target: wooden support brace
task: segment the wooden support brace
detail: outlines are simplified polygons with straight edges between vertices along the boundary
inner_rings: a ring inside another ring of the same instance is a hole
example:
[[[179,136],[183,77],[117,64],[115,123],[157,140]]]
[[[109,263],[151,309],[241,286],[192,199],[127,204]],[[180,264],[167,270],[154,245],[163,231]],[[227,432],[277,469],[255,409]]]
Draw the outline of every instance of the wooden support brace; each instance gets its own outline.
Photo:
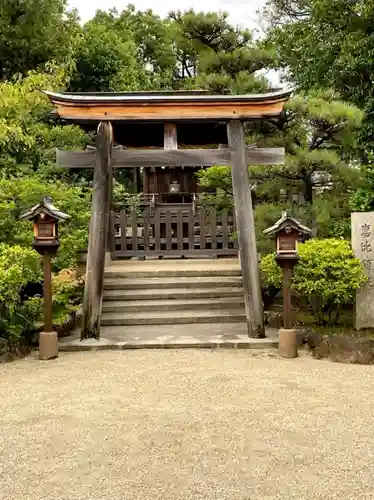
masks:
[[[83,314],[81,338],[99,338],[100,332],[100,321],[102,305],[105,258],[109,226],[109,219],[112,179],[111,160],[113,137],[112,126],[110,122],[100,122],[97,131],[95,156],[96,160],[94,171],[91,216],[87,260],[85,289],[83,307]]]
[[[243,124],[238,120],[231,120],[227,126],[229,144],[231,151],[233,192],[237,227],[240,261],[243,279],[245,298],[245,304],[248,332],[248,336],[256,338],[261,338],[265,336],[263,317],[263,309],[261,292],[258,260],[252,203],[247,164],[247,156],[245,142]]]

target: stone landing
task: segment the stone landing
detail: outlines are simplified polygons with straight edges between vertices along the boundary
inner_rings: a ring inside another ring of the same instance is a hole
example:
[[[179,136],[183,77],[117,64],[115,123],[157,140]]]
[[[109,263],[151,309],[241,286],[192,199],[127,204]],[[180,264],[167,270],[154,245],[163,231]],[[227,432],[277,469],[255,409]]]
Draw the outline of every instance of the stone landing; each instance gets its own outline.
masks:
[[[234,348],[265,349],[278,347],[278,331],[274,329],[266,330],[267,337],[263,339],[257,339],[249,338],[246,333],[246,325],[242,323],[216,323],[218,324],[176,325],[170,325],[166,328],[161,325],[140,326],[116,327],[103,327],[100,340],[90,339],[80,341],[78,332],[66,338],[60,340],[59,351],[77,351],[113,349],[114,350],[148,348]]]

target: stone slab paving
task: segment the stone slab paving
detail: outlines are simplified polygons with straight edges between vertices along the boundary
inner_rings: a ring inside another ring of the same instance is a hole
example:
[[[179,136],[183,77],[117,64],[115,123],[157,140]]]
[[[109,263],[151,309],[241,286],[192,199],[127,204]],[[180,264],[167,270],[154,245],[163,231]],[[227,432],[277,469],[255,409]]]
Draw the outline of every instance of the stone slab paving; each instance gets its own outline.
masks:
[[[216,324],[155,325],[145,326],[139,326],[101,327],[101,340],[89,339],[80,341],[79,331],[75,331],[72,335],[60,340],[59,347],[60,351],[75,351],[117,349],[162,348],[246,348],[262,349],[278,347],[278,332],[274,329],[267,330],[265,339],[253,339],[248,337],[245,323],[218,323]]]
[[[41,362],[34,356],[16,362],[0,365],[1,394],[0,403],[0,500],[372,500],[374,488],[374,437],[373,367],[330,363],[303,356],[294,360],[281,359],[272,351],[222,350],[135,350],[135,351],[63,353],[56,361]]]

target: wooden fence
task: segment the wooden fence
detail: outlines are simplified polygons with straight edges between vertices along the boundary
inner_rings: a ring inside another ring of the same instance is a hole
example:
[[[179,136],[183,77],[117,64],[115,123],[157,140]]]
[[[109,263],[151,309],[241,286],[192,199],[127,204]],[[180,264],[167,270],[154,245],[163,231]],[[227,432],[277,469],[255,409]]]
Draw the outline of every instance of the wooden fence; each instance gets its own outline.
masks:
[[[207,212],[201,211],[195,214],[192,208],[186,209],[157,209],[146,208],[142,213],[130,212],[124,209],[117,213],[111,211],[111,250],[113,258],[141,256],[189,256],[206,255],[214,257],[226,255],[237,255],[237,248],[235,218],[225,210],[219,213],[214,210]]]

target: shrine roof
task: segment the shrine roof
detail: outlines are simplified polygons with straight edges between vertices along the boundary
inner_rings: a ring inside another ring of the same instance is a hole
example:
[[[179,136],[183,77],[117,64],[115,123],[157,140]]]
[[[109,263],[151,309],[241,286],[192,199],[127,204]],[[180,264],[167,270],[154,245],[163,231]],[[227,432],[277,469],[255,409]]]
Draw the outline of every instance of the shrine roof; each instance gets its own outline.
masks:
[[[281,112],[284,104],[289,98],[291,90],[277,90],[261,94],[231,95],[213,95],[204,91],[148,92],[136,92],[112,93],[108,92],[98,93],[73,93],[65,92],[59,93],[44,91],[51,101],[55,105],[57,114],[62,118],[73,121],[95,121],[102,120],[125,121],[199,121],[212,120],[217,121],[233,119],[248,120],[278,116]]]

